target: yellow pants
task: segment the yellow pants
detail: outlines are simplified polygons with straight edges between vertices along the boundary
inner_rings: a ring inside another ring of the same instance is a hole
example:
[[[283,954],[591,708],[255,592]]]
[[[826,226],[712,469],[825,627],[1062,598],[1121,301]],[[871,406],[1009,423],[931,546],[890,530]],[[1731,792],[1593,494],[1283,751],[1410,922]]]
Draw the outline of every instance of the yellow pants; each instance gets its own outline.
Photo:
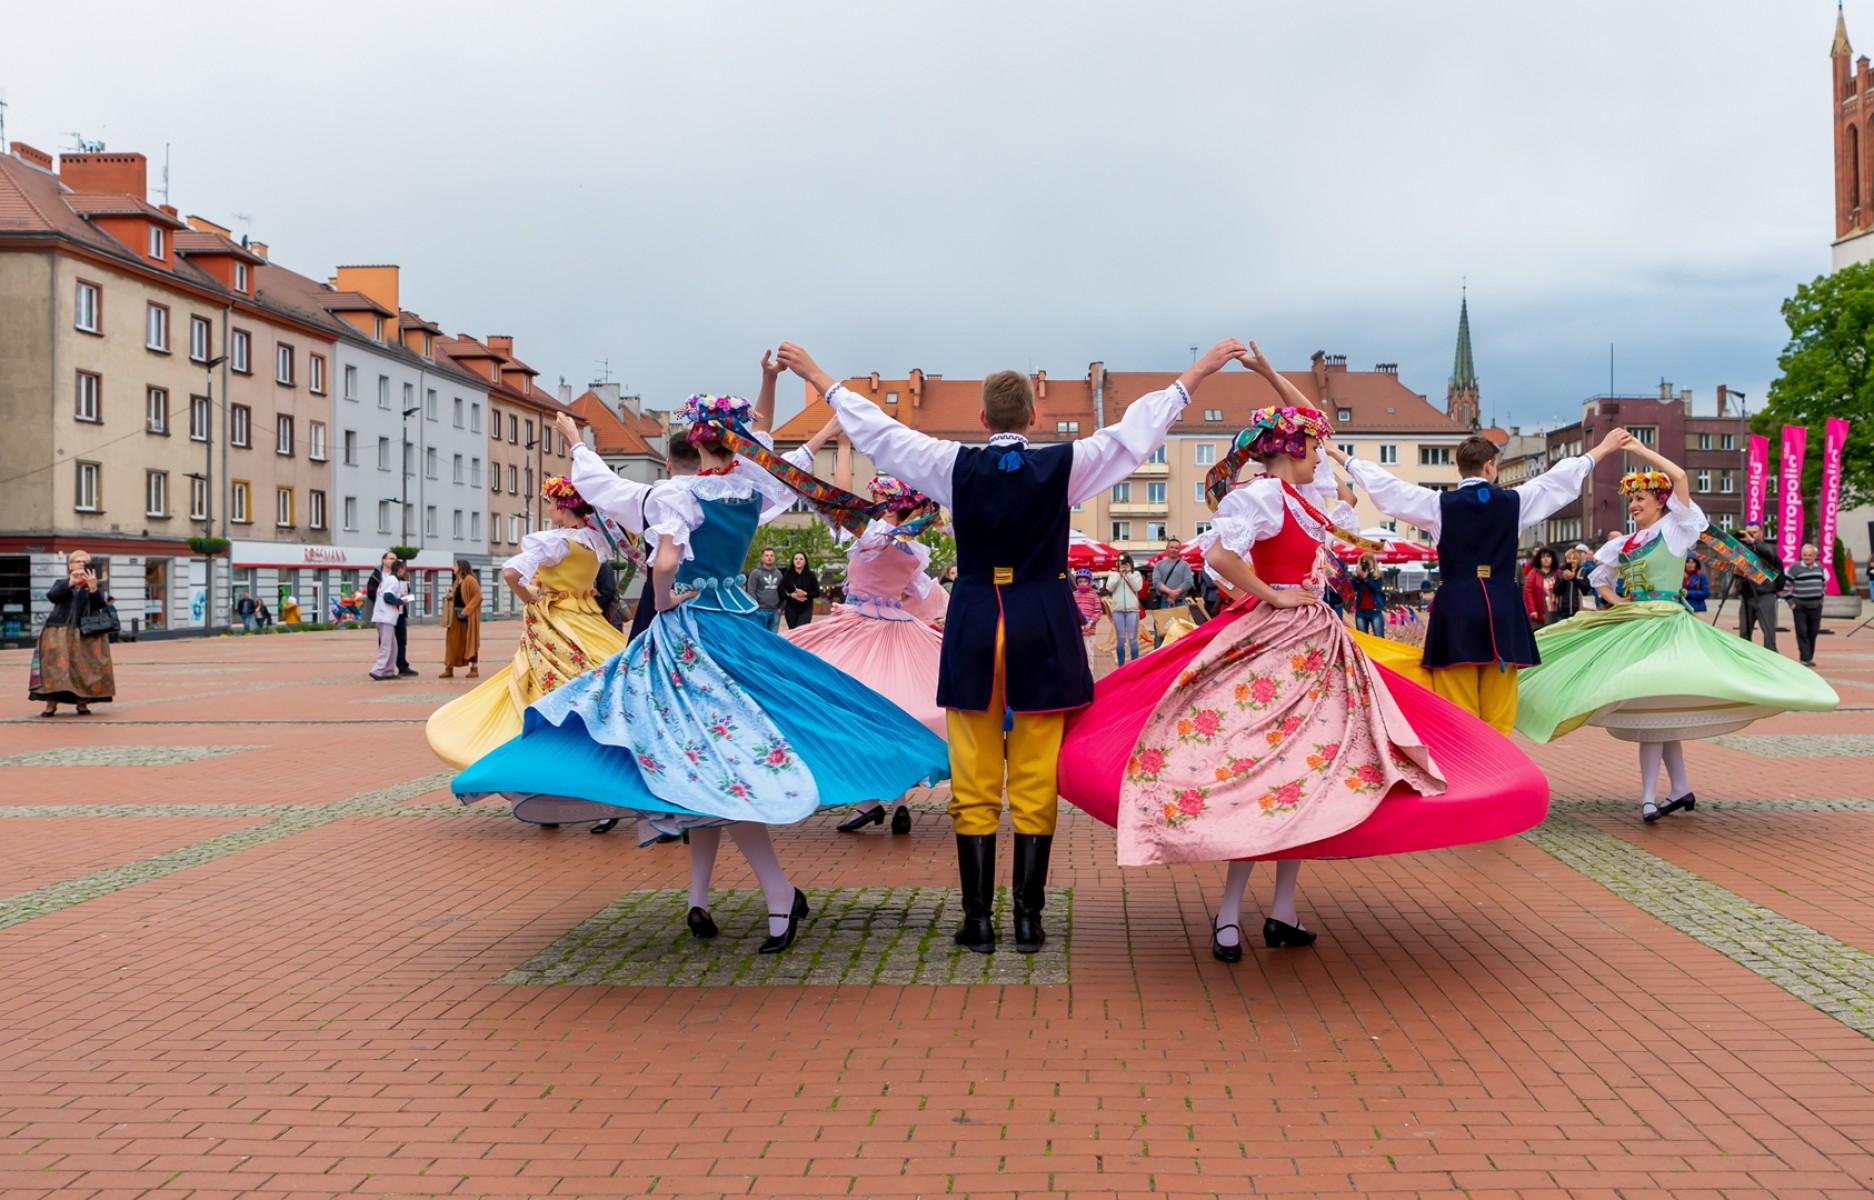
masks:
[[[1058,812],[1057,763],[1064,732],[1064,713],[1015,713],[1011,730],[1004,732],[1005,702],[1002,674],[1002,631],[998,628],[996,679],[987,712],[946,710],[953,796],[948,809],[957,835],[994,836],[1000,823],[1005,776],[1009,806],[1016,833],[1054,835]]]
[[[1463,665],[1430,670],[1432,689],[1436,694],[1476,715],[1505,736],[1512,732],[1517,712],[1517,667],[1500,668],[1493,664],[1483,666]]]

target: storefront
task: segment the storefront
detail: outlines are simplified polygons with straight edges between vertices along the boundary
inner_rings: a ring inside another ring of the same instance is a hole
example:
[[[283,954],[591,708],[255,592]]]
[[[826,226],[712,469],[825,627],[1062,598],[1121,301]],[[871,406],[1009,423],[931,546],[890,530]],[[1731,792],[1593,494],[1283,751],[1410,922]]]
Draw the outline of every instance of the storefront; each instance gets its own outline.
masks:
[[[234,615],[243,594],[265,601],[276,623],[281,620],[290,603],[297,606],[302,622],[333,622],[340,606],[364,587],[387,549],[383,546],[327,546],[235,541],[232,550],[232,585],[224,611]],[[434,620],[453,582],[454,560],[446,551],[424,550],[408,563],[415,602],[410,611],[412,621]],[[473,561],[488,592],[490,570],[485,562]],[[369,605],[362,606],[362,619],[369,621]]]
[[[206,607],[207,562],[179,541],[86,536],[0,539],[0,645],[24,645],[35,639],[52,606],[46,592],[66,574],[67,555],[80,548],[92,555],[92,567],[115,608],[126,636],[140,636],[202,628]],[[216,560],[216,595],[228,594],[225,560]]]

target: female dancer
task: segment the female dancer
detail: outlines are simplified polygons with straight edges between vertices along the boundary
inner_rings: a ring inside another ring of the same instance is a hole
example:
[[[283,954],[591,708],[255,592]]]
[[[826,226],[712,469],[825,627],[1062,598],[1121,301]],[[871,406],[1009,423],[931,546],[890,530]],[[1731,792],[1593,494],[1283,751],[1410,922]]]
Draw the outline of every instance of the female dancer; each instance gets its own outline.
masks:
[[[891,700],[940,738],[946,737],[946,715],[934,702],[943,636],[930,624],[946,613],[948,594],[926,574],[931,550],[914,539],[939,515],[936,504],[890,475],[872,478],[868,487],[874,503],[885,508],[849,546],[845,602],[834,607],[827,620],[789,629],[785,636]],[[846,834],[884,821],[884,806],[876,799],[868,799],[836,830]],[[851,443],[839,438],[834,479],[836,488],[851,487]],[[891,833],[899,835],[910,833],[911,816],[901,796],[891,817]]]
[[[503,563],[502,580],[525,605],[522,638],[510,664],[431,715],[425,728],[429,743],[438,758],[460,770],[520,732],[526,706],[625,647],[626,639],[606,621],[594,598],[596,575],[610,551],[595,523],[593,511],[566,477],[552,477],[544,481],[541,494],[552,503],[553,527],[524,535],[520,552]]]
[[[1245,599],[1195,632],[1099,681],[1094,704],[1071,718],[1060,759],[1061,794],[1099,819],[1118,825],[1121,865],[1231,860],[1212,931],[1212,954],[1225,963],[1241,959],[1240,905],[1254,857],[1278,858],[1275,895],[1262,927],[1268,947],[1309,945],[1317,935],[1301,927],[1294,901],[1300,858],[1401,853],[1505,836],[1534,826],[1546,812],[1549,789],[1539,770],[1475,717],[1370,662],[1321,599],[1323,543],[1330,533],[1351,541],[1352,508],[1344,502],[1323,513],[1336,489],[1318,451],[1330,428],[1320,411],[1292,405],[1256,411],[1230,455],[1211,472],[1211,496],[1222,497],[1206,548],[1210,568]],[[1257,351],[1249,365],[1291,400],[1300,398]],[[1230,491],[1235,472],[1251,457],[1266,464],[1266,475]]]
[[[1637,532],[1611,539],[1596,555],[1590,579],[1604,606],[1542,629],[1536,636],[1542,662],[1519,675],[1517,729],[1536,742],[1547,742],[1587,723],[1603,726],[1614,738],[1639,743],[1642,821],[1696,806],[1685,763],[1683,739],[1721,735],[1782,711],[1828,711],[1839,705],[1837,694],[1815,674],[1752,642],[1722,633],[1693,614],[1682,601],[1687,556],[1701,540],[1716,547],[1715,561],[1728,567],[1738,561],[1727,541],[1707,534],[1708,519],[1690,498],[1684,469],[1629,436],[1620,448],[1653,467],[1625,474],[1620,485]],[[1657,804],[1658,777],[1663,760],[1671,783],[1666,805]]]
[[[660,485],[646,503],[647,533],[656,545],[650,584],[657,612],[645,634],[597,669],[572,681],[528,710],[521,736],[490,752],[453,781],[456,794],[523,793],[550,803],[585,804],[643,816],[658,833],[690,831],[692,873],[688,925],[697,937],[714,937],[718,930],[708,911],[710,877],[724,826],[750,863],[768,903],[768,937],[759,952],[775,953],[790,947],[809,906],[780,867],[766,825],[798,821],[821,806],[846,805],[948,776],[947,751],[942,740],[882,696],[767,630],[739,572],[765,508],[784,512],[795,488],[809,494],[824,487],[753,442],[745,427],[750,405],[732,397],[694,396],[685,404],[686,440],[700,451],[702,470]],[[737,460],[738,449],[761,464]]]

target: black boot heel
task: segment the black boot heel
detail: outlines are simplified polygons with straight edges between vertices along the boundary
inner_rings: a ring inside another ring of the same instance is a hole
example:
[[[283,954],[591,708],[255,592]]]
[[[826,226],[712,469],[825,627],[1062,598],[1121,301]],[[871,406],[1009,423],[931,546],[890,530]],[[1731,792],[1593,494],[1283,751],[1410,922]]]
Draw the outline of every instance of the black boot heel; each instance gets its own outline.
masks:
[[[1014,869],[1011,896],[1015,940],[1018,953],[1030,954],[1038,952],[1046,940],[1046,932],[1041,923],[1041,915],[1045,905],[1045,890],[1053,835],[1018,834],[1014,837]]]
[[[710,914],[702,907],[691,907],[688,911],[686,920],[690,933],[696,938],[705,940],[717,937],[719,930]]]
[[[885,817],[884,810],[881,806],[859,814],[836,826],[836,831],[843,833],[850,833],[872,824],[883,824]]]
[[[957,841],[961,902],[964,918],[953,937],[955,943],[975,953],[988,954],[996,950],[996,934],[993,921],[995,880],[996,835],[958,835]]]
[[[799,921],[809,914],[809,908],[803,892],[796,888],[793,903],[788,914],[769,913],[770,919],[778,919],[785,916],[788,922],[783,934],[769,936],[758,948],[758,954],[772,954],[784,951],[791,947],[797,937]]]
[[[1294,947],[1304,947],[1312,945],[1316,940],[1317,934],[1294,925],[1269,918],[1264,921],[1263,934],[1265,945],[1269,948]]]

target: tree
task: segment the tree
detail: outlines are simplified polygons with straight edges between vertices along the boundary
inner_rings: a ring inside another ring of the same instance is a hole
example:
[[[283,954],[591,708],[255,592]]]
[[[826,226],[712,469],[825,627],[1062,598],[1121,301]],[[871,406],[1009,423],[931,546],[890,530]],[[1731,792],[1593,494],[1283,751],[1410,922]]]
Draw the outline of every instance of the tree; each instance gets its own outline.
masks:
[[[1772,470],[1781,425],[1803,425],[1809,430],[1802,486],[1806,511],[1805,528],[1813,531],[1820,491],[1824,421],[1833,416],[1852,422],[1843,454],[1840,508],[1846,510],[1874,500],[1874,364],[1869,361],[1874,344],[1874,264],[1857,264],[1799,286],[1794,296],[1782,304],[1782,313],[1790,331],[1790,340],[1778,358],[1779,378],[1770,384],[1766,407],[1750,419],[1753,431],[1771,440]]]

